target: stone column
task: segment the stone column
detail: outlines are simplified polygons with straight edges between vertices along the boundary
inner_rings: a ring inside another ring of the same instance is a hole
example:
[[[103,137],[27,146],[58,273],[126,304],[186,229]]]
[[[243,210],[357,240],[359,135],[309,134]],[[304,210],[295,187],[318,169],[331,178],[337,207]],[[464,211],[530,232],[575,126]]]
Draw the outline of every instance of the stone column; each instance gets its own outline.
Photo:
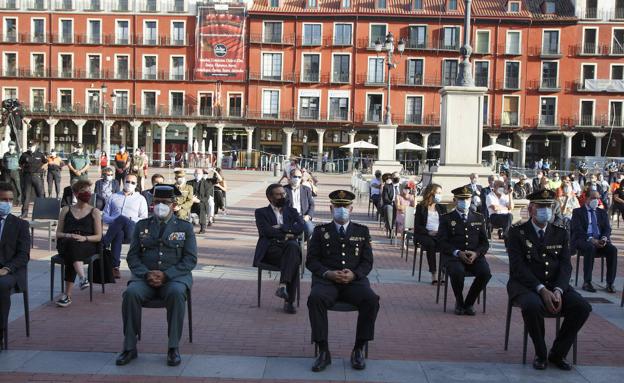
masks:
[[[132,140],[133,150],[137,149],[139,145],[139,130],[141,126],[144,123],[141,121],[131,121],[130,123],[132,127],[132,135],[133,139]]]
[[[217,124],[214,125],[217,129],[217,159],[216,164],[217,167],[221,167],[222,165],[223,151],[223,133],[224,127],[225,125],[221,123]]]
[[[292,128],[283,128],[283,131],[286,135],[286,143],[285,154],[288,160],[290,158],[292,154],[292,136],[296,129]]]
[[[246,159],[246,165],[248,168],[252,167],[252,162],[253,140],[253,133],[255,128],[253,127],[245,127],[245,129],[247,134],[247,138]]]
[[[55,119],[50,119],[49,121],[48,119],[49,129],[49,145],[47,149],[48,151],[54,148],[55,142],[55,132],[56,126],[59,122],[59,120]]]
[[[103,129],[104,139],[103,150],[107,153],[108,163],[109,166],[111,162],[111,158],[113,157],[113,153],[111,153],[111,130],[112,126],[114,123],[114,121],[108,120],[103,124]]]
[[[595,156],[598,157],[602,157],[602,138],[606,136],[608,134],[605,132],[592,132],[592,134],[595,138]]]
[[[563,132],[562,134],[565,138],[565,166],[567,170],[570,170],[571,161],[572,153],[572,139],[576,134],[576,132]]]
[[[519,166],[522,168],[526,168],[526,145],[528,138],[532,135],[529,133],[517,133],[518,138],[519,138],[521,143],[520,152],[520,157]]]
[[[161,130],[160,143],[160,167],[164,167],[166,163],[166,148],[165,150],[166,142],[166,132],[168,124],[168,123],[164,121],[159,121],[161,122],[156,122],[152,124],[160,126]]]
[[[425,133],[421,133],[422,139],[422,145],[425,149],[422,154],[421,169],[423,169],[423,172],[427,167],[427,162],[428,144],[428,140],[431,134],[432,133],[426,132]]]
[[[77,143],[82,144],[83,142],[83,129],[87,122],[88,121],[84,119],[80,119],[78,120],[74,120],[75,125],[76,123],[77,129]]]
[[[497,139],[499,135],[500,134],[489,134],[490,140],[490,145],[493,145],[497,143]],[[491,154],[490,161],[492,166],[495,168],[496,158],[496,152],[492,151]]]
[[[196,124],[195,122],[186,122],[184,123],[188,130],[187,145],[188,145],[187,154],[193,151],[194,133],[194,131]]]
[[[323,129],[315,129],[317,133],[318,139],[317,161],[317,167],[316,171],[318,172],[322,171],[322,166],[323,150],[323,143],[325,130]]]
[[[348,165],[348,171],[352,171],[354,163],[354,148],[350,148],[349,150],[350,154],[350,159]],[[348,132],[349,138],[349,143],[350,145],[354,143],[355,141],[356,132],[352,130]]]
[[[28,130],[31,129],[36,129],[30,125],[32,122],[32,118],[31,120],[23,119],[22,122],[22,133],[20,138],[21,142],[21,150],[24,151],[27,149],[28,143]]]

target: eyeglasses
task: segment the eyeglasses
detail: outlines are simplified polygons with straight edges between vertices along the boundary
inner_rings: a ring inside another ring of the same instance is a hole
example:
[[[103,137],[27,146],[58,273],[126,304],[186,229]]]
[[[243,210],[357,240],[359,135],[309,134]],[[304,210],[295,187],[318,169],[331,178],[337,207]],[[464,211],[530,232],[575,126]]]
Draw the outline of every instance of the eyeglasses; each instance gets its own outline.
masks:
[[[138,183],[136,182],[130,181],[126,181],[126,184],[130,184],[135,185]]]

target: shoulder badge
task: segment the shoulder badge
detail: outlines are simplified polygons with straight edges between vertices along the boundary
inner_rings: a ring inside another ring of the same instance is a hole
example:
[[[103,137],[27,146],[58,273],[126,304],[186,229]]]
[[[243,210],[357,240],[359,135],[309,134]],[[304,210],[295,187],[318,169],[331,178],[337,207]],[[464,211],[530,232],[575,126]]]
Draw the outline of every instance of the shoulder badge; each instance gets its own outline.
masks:
[[[327,232],[325,232],[324,237],[325,239],[329,239],[330,238],[330,234]]]
[[[456,221],[454,220],[452,221],[451,222],[451,226],[454,226],[452,227],[456,226]]]

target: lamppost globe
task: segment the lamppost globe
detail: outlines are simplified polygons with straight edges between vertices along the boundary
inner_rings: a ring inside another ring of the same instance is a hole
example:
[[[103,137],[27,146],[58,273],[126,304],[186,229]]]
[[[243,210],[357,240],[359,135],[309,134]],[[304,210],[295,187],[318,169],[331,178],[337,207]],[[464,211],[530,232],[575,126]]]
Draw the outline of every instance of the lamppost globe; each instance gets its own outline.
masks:
[[[402,54],[404,52],[406,44],[403,38],[400,38],[399,43],[398,41],[397,49],[400,54]]]
[[[382,49],[382,44],[379,38],[374,42],[375,51],[379,53]]]
[[[237,139],[237,134],[235,133],[233,133],[232,138],[235,142]]]
[[[307,135],[305,135],[302,137],[302,141],[305,145],[307,143],[307,139],[308,139]]]

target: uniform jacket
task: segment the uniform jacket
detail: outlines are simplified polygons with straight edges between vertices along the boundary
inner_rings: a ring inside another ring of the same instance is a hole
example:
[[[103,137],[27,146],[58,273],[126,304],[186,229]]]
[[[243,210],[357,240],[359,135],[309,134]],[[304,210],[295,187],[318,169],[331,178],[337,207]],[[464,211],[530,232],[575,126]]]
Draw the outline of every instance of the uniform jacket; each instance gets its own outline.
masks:
[[[3,156],[2,161],[2,170],[18,170],[19,168],[19,162],[20,156],[17,152],[15,153],[6,152]]]
[[[193,186],[186,184],[182,185],[175,185],[183,195],[176,197],[176,205],[181,209],[175,213],[177,217],[183,219],[188,220],[190,216],[191,209],[193,205]]]
[[[8,267],[15,276],[17,280],[17,284],[21,290],[27,289],[27,278],[26,274],[27,264],[30,258],[30,245],[31,241],[29,225],[28,222],[10,214],[8,214],[3,225],[2,235],[0,239],[0,267]]]
[[[395,184],[392,183],[388,184],[384,184],[382,190],[382,197],[383,205],[393,205],[395,200],[396,196],[394,192],[394,185]]]
[[[197,246],[192,224],[187,221],[179,219],[173,215],[166,224],[162,235],[160,235],[160,220],[154,217],[141,220],[136,224],[126,259],[134,280],[141,280],[145,279],[147,272],[153,270],[163,271],[167,278],[166,282],[173,281],[184,283],[190,289],[193,281],[191,272],[197,264]]]
[[[452,257],[455,250],[465,251],[466,250],[474,251],[480,256],[484,256],[487,252],[489,248],[489,243],[483,215],[469,210],[466,222],[465,223],[456,209],[449,213],[441,216],[438,231],[438,244],[441,254]]]
[[[300,189],[300,207],[302,216],[307,215],[313,218],[315,210],[315,204],[311,188],[310,188],[301,184]],[[292,196],[293,190],[291,185],[287,185],[283,188],[287,192],[288,206],[293,207],[293,198]]]
[[[573,210],[570,226],[570,233],[571,235],[570,242],[574,248],[580,243],[587,241],[589,237],[587,233],[588,229],[589,221],[587,210],[585,205]],[[600,231],[600,237],[606,237],[610,240],[611,228],[606,210],[597,207],[596,212],[597,223]]]
[[[509,258],[510,274],[507,286],[509,297],[513,299],[519,295],[531,291],[537,292],[536,287],[542,284],[551,290],[557,287],[561,288],[564,292],[570,288],[569,283],[572,269],[570,258],[567,231],[563,227],[556,224],[548,224],[544,234],[544,240],[541,242],[530,220],[523,223],[514,225],[510,228],[507,243],[507,250]]]
[[[43,173],[43,167],[47,162],[47,158],[43,153],[38,150],[34,152],[28,151],[23,153],[19,160],[19,164],[24,174],[39,173]]]
[[[421,234],[428,234],[426,227],[428,216],[428,208],[419,203],[416,207],[415,212],[414,229],[414,233]],[[445,206],[441,204],[435,204],[435,208],[438,213],[439,217],[440,217],[448,212]]]
[[[298,237],[303,231],[304,227],[304,223],[302,218],[295,209],[285,206],[282,211],[283,219],[283,225],[279,228],[272,227],[277,224],[277,220],[270,204],[269,206],[262,208],[255,209],[255,219],[259,237],[256,246],[253,263],[253,266],[257,266],[258,262],[262,261],[272,241],[285,241],[286,234],[293,234]]]
[[[334,222],[333,221],[327,224],[316,226],[312,236],[308,244],[308,251],[307,255],[306,266],[313,274],[313,278],[323,278],[323,274],[327,271],[332,271],[345,269],[350,269],[356,276],[356,280],[366,279],[372,268],[373,264],[373,256],[369,231],[368,227],[351,221],[348,226],[345,234],[345,238],[341,238]]]

